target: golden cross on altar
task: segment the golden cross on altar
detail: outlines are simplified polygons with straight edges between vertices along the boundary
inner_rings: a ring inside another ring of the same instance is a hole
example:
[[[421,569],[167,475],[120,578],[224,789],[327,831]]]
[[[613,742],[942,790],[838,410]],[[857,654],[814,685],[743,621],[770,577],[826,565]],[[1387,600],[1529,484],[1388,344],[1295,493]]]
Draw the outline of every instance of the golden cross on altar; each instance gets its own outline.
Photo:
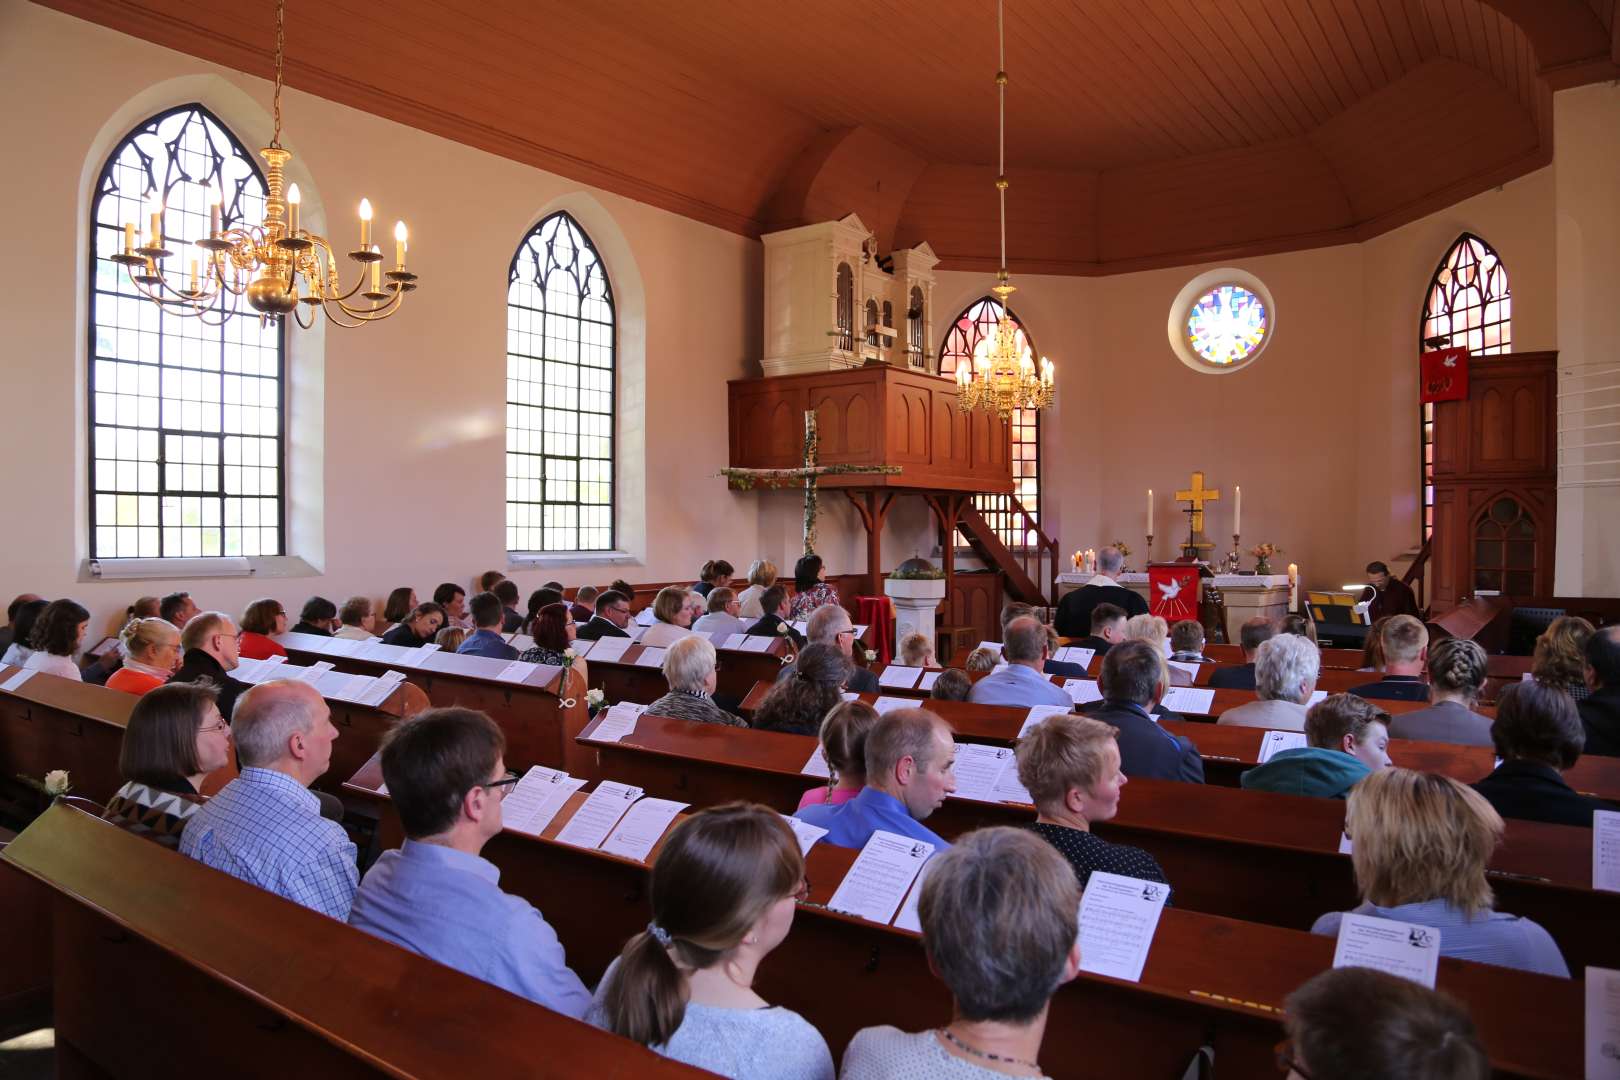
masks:
[[[1204,502],[1220,500],[1220,493],[1218,489],[1204,489],[1205,474],[1201,471],[1192,472],[1191,489],[1176,491],[1175,500],[1190,502],[1190,530],[1194,536],[1203,530]]]

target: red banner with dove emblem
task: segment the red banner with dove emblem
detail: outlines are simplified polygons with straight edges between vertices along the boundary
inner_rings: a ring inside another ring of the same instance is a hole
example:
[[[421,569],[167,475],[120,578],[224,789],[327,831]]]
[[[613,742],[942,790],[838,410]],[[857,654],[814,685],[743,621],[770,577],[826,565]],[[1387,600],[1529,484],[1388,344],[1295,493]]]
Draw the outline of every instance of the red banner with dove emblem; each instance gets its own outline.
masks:
[[[1199,567],[1195,564],[1172,563],[1168,564],[1150,564],[1148,569],[1149,581],[1149,609],[1151,614],[1161,617],[1173,625],[1177,620],[1198,620],[1199,588]]]
[[[1426,404],[1441,401],[1467,399],[1469,354],[1467,348],[1450,348],[1421,354],[1420,359],[1420,403]]]

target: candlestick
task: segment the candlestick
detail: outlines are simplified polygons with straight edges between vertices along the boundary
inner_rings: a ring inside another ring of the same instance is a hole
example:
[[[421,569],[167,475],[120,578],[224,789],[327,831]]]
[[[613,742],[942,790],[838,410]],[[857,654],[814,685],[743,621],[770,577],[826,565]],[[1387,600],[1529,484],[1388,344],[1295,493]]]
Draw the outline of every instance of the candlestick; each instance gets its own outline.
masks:
[[[370,279],[371,291],[375,293],[380,291],[380,268],[381,262],[380,258],[370,263]],[[370,250],[375,254],[380,255],[380,250],[376,245],[372,245]]]
[[[1144,556],[1145,562],[1150,563],[1152,558],[1151,551],[1153,540],[1153,534],[1150,530],[1146,535],[1146,545],[1144,549]]]
[[[123,253],[127,255],[131,253],[135,246],[135,240],[136,226],[134,222],[126,222],[124,226],[124,242]]]
[[[154,194],[148,202],[149,224],[147,246],[151,248],[160,248],[163,240],[163,229],[162,220],[163,210],[161,201]]]
[[[217,238],[222,230],[222,196],[218,188],[210,188],[210,238]]]
[[[1146,532],[1150,537],[1154,531],[1154,522],[1153,489],[1149,488],[1147,495],[1148,500],[1147,511],[1147,527]]]
[[[189,292],[196,295],[199,291],[198,285],[199,271],[198,260],[194,257],[190,259],[189,272]]]
[[[401,271],[405,270],[407,243],[407,229],[405,223],[401,220],[396,222],[394,233],[396,244],[396,269]]]
[[[299,232],[299,222],[301,198],[300,190],[297,184],[292,183],[287,194],[287,202],[289,214],[288,230],[286,234],[288,238],[296,238]]]
[[[372,209],[368,199],[362,198],[359,207],[359,215],[361,224],[360,239],[360,249],[365,250],[372,250],[370,233],[371,229]]]
[[[1236,487],[1233,526],[1235,535],[1241,533],[1242,490],[1240,485]]]

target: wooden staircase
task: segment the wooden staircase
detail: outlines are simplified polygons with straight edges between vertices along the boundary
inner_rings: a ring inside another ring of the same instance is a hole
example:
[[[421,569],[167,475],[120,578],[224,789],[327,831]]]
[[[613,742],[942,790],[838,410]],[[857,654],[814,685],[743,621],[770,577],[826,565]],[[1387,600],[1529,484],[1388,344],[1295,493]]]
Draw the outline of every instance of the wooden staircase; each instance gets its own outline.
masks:
[[[1007,597],[1044,608],[1056,602],[1056,577],[1060,568],[1057,542],[1044,533],[1026,507],[1010,494],[953,495],[941,493],[927,498],[942,531],[942,547],[947,575],[953,574],[956,539],[959,535],[984,563],[1003,573]],[[1002,537],[1011,534],[1025,541],[1016,548],[1010,548]]]

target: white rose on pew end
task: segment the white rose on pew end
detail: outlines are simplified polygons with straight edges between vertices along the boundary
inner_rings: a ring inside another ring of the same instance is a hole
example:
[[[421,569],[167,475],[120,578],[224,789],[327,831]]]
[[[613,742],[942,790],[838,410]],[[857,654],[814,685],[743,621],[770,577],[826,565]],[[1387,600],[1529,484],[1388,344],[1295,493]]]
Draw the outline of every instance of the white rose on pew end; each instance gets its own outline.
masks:
[[[67,794],[72,789],[68,770],[51,770],[45,774],[43,782],[44,791],[47,795],[55,797]]]

